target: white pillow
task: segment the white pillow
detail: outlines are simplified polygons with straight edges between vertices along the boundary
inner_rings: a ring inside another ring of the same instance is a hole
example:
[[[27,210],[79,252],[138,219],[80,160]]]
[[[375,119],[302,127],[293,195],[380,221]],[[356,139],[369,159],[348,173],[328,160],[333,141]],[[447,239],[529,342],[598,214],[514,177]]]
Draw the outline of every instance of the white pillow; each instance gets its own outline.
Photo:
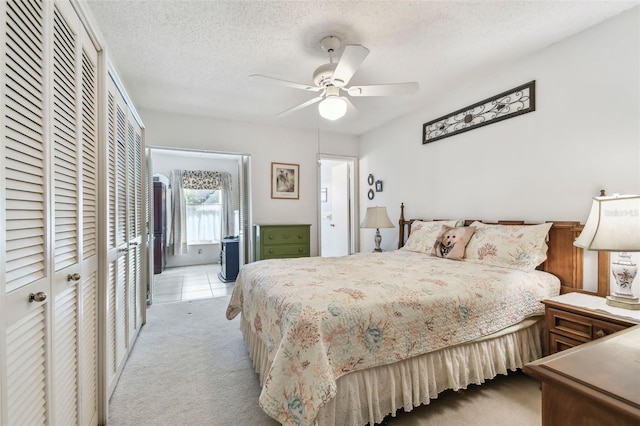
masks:
[[[546,254],[548,247],[546,243],[549,230],[553,223],[548,223],[533,225],[496,225],[484,224],[477,221],[471,224],[476,230],[466,247],[464,260],[469,262],[495,266],[505,267],[527,271],[532,271],[546,260]]]
[[[444,221],[419,221],[417,220],[411,223],[411,231],[407,241],[401,249],[411,251],[429,254],[442,230],[443,225],[455,227],[465,222],[460,220]]]

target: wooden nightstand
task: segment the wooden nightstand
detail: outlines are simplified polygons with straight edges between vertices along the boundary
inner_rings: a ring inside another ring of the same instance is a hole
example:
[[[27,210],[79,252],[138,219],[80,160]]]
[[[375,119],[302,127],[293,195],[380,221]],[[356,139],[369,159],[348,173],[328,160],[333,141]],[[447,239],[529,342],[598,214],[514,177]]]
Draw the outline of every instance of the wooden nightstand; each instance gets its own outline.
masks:
[[[545,354],[553,354],[608,335],[640,323],[640,311],[634,311],[613,307],[606,304],[606,298],[574,292],[565,294],[544,300],[545,308],[545,323],[546,343]]]
[[[640,326],[636,326],[601,339],[525,364],[522,371],[542,382],[542,426],[573,426],[596,425],[636,426],[640,423],[640,392],[638,392],[638,377],[640,377],[640,365],[637,360],[640,347]]]

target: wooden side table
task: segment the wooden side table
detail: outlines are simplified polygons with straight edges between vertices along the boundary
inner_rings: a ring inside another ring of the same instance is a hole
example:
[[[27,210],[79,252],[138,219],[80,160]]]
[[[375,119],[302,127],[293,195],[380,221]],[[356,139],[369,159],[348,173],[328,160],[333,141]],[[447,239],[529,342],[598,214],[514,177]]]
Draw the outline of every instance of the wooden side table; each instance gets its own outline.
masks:
[[[607,305],[605,298],[575,292],[565,294],[544,300],[545,308],[545,325],[546,343],[545,354],[553,354],[608,335],[640,323],[640,311],[635,311],[618,308]]]
[[[637,360],[640,349],[640,324],[620,332],[526,364],[523,369],[525,373],[541,381],[542,385],[542,426],[573,426],[596,425],[636,426],[640,423],[640,389],[637,384],[640,373],[640,364]]]

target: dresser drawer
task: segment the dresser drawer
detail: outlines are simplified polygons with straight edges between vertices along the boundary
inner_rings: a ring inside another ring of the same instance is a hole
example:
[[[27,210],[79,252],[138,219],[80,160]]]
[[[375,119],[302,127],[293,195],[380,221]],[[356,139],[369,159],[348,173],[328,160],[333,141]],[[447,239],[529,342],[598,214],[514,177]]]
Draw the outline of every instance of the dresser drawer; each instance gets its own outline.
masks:
[[[262,229],[262,242],[263,246],[289,244],[308,244],[309,238],[309,228],[305,226],[292,226],[288,227],[270,227]]]
[[[301,245],[287,244],[289,245],[269,246],[265,246],[263,252],[263,259],[283,258],[302,257],[309,257],[309,249],[308,245]]]
[[[547,315],[549,318],[549,333],[565,336],[580,342],[587,342],[617,332],[628,327],[612,323],[552,308],[547,308]]]
[[[549,333],[549,343],[550,347],[549,349],[550,353],[555,353],[578,346],[584,342],[567,337],[563,335],[559,335],[555,333]]]

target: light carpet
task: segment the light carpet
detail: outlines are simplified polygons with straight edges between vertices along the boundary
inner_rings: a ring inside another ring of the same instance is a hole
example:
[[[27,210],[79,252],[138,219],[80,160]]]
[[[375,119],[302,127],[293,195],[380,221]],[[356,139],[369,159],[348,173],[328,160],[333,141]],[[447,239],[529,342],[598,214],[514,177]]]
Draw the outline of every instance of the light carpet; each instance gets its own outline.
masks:
[[[226,320],[225,313],[229,296],[184,302],[153,305],[148,311],[146,324],[141,331],[110,402],[108,425],[152,425],[271,426],[280,424],[263,413],[258,404],[260,389],[257,375],[254,371],[239,329],[239,317],[231,321]],[[518,372],[492,379],[481,386],[472,386],[461,392],[445,392],[427,406],[419,407],[409,413],[399,412],[395,418],[389,417],[385,423],[390,426],[486,425],[499,426],[503,425],[538,426],[541,422],[541,397],[538,382]]]

